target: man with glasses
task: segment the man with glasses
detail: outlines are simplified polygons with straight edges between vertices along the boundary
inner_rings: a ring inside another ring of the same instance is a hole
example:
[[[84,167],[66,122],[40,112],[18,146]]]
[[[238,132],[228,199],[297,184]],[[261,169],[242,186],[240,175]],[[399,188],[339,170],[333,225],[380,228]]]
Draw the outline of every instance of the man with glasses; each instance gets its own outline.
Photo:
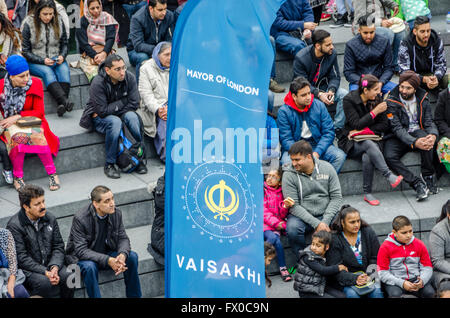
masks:
[[[116,160],[118,153],[118,143],[123,122],[138,143],[143,139],[141,120],[136,112],[139,106],[140,98],[135,77],[132,73],[128,72],[122,57],[115,54],[111,54],[105,59],[104,63],[100,65],[98,74],[93,80],[90,87],[90,98],[81,118],[80,123],[81,127],[92,130],[93,129],[100,133],[105,134],[106,162],[104,170],[107,177],[116,179],[120,177],[120,172],[116,164]],[[135,171],[140,174],[148,173],[145,164],[140,164]]]

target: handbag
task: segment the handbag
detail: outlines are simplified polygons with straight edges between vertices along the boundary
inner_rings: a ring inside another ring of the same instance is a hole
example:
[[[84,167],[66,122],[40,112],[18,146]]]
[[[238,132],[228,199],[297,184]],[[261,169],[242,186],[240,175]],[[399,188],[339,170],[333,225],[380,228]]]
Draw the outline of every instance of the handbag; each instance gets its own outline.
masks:
[[[16,121],[16,125],[22,128],[31,127],[40,127],[42,122],[43,121],[39,118],[34,116],[24,116],[26,117],[22,117]]]
[[[351,288],[360,296],[362,296],[370,293],[374,291],[376,286],[375,285],[375,281],[376,280],[372,279],[370,281],[365,284],[361,286],[356,285],[352,285]],[[361,271],[360,271],[353,273],[355,274],[359,276],[359,275],[365,273]]]

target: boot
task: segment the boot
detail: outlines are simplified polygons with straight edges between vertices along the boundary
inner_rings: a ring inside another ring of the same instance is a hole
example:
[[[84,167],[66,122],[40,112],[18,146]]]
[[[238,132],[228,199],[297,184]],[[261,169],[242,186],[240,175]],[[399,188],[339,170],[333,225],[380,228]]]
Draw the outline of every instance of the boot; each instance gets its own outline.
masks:
[[[63,115],[66,111],[65,105],[67,102],[67,98],[64,91],[61,86],[59,82],[53,82],[47,86],[47,89],[55,100],[56,100],[58,106],[57,107],[57,113],[59,117],[62,117]]]
[[[61,86],[65,94],[67,101],[65,105],[65,108],[67,112],[71,112],[73,110],[74,104],[70,101],[69,97],[70,89],[70,83],[60,82],[60,86]]]

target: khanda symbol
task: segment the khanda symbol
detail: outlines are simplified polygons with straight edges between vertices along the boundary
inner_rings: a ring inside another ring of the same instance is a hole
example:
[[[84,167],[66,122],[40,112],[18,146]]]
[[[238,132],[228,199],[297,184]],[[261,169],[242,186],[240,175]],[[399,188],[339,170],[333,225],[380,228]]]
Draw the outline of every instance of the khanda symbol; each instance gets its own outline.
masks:
[[[239,195],[235,195],[234,191],[228,186],[226,184],[224,180],[220,180],[219,184],[214,185],[208,192],[208,187],[206,188],[204,196],[205,198],[205,202],[209,209],[215,214],[214,219],[220,218],[220,220],[226,219],[226,221],[230,221],[229,216],[235,213],[239,206]],[[218,207],[214,201],[213,195],[215,191],[220,190],[219,204]],[[229,205],[225,207],[225,191],[230,194],[231,200]]]

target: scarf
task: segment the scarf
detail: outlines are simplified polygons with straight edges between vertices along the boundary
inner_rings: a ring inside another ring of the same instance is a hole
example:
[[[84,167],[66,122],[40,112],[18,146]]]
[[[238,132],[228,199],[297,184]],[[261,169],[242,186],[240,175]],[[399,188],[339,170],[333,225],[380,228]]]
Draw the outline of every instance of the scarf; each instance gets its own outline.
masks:
[[[119,25],[117,21],[115,20],[113,16],[103,10],[101,1],[99,1],[100,6],[102,10],[98,18],[93,18],[89,12],[87,5],[87,0],[84,0],[84,15],[89,23],[87,30],[88,41],[91,46],[96,44],[105,45],[106,31],[106,26],[115,25],[116,29],[116,37],[115,41],[118,42],[118,35]]]
[[[160,61],[159,56],[161,49],[162,45],[168,42],[161,42],[157,44],[152,53],[152,57],[153,59],[157,65],[161,70],[165,70],[169,68],[167,67],[162,66]]]
[[[27,86],[21,87],[13,87],[8,75],[4,79],[4,87],[3,91],[0,96],[0,104],[4,111],[4,117],[7,118],[14,115],[19,114],[23,109],[25,103],[26,97],[26,93],[32,85],[32,79],[30,75],[29,80],[26,85]]]

